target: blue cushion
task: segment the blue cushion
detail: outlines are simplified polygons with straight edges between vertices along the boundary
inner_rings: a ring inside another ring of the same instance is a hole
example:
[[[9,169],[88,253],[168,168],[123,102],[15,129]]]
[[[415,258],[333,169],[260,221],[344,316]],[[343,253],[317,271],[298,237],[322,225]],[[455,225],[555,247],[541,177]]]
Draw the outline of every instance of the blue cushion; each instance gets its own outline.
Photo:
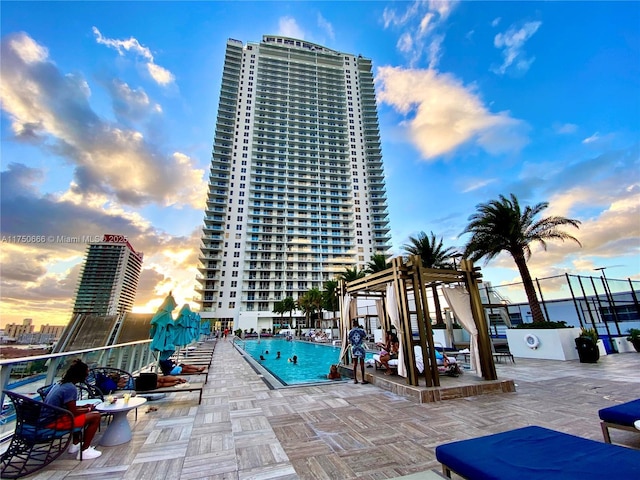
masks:
[[[640,399],[639,399],[625,403],[616,405],[599,410],[598,414],[601,420],[611,423],[627,426],[633,426],[634,422],[640,419]]]
[[[59,430],[48,428],[39,427],[37,428],[32,425],[27,424],[23,424],[21,430],[15,433],[18,434],[34,443],[48,442],[54,438],[59,438],[69,434],[70,430]]]
[[[536,426],[531,426],[497,434],[441,445],[436,448],[436,458],[443,464],[462,476],[469,479],[520,480],[592,480],[601,480],[605,478],[640,479],[640,451],[628,448],[587,439]]]

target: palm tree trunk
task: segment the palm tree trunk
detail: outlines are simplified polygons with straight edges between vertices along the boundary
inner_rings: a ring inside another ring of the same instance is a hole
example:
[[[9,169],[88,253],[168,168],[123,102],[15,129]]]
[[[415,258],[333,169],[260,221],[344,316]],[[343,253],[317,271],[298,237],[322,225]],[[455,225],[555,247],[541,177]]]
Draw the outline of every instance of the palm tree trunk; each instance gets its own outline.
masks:
[[[525,291],[531,311],[533,323],[541,323],[546,321],[538,300],[536,291],[525,259],[524,252],[520,252],[516,254],[512,253],[512,255],[520,273]]]

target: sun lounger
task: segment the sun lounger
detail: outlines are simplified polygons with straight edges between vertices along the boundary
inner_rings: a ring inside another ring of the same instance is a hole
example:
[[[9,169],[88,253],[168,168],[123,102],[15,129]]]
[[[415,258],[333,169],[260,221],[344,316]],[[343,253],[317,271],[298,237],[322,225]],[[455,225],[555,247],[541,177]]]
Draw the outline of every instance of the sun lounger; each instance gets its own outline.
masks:
[[[450,370],[455,370],[458,376],[460,371],[457,365],[457,361],[455,358],[446,356],[448,366],[445,366],[444,358],[438,358],[436,359],[438,366],[439,373],[445,374]],[[416,366],[421,374],[424,370],[424,363],[422,355],[422,348],[417,344],[414,348],[414,354],[416,358]],[[373,357],[376,369],[383,369],[382,365],[380,362],[380,354],[374,354]],[[393,370],[397,370],[398,364],[398,359],[393,359],[388,362],[389,367]]]
[[[640,431],[633,424],[640,419],[640,399],[616,405],[599,410],[598,414],[601,421],[601,426],[605,442],[611,443],[609,428],[615,428],[640,433]]]
[[[436,448],[436,457],[443,467],[443,473],[451,479],[451,471],[466,479],[521,480],[600,480],[604,478],[636,479],[640,477],[640,451],[620,446],[600,442],[575,436],[536,426],[530,426],[497,434],[444,444]]]
[[[151,396],[157,394],[175,393],[188,392],[199,392],[199,399],[198,404],[201,404],[203,392],[204,385],[201,383],[182,383],[174,386],[168,387],[162,387],[150,390],[146,390],[138,392],[137,391],[137,395],[142,397]]]

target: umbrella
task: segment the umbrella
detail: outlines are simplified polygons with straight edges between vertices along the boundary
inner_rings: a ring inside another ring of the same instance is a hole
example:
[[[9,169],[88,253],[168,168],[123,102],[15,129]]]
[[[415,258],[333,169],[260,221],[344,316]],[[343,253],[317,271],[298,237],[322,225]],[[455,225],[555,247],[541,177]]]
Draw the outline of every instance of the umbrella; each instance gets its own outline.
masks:
[[[151,320],[150,338],[153,338],[149,349],[159,352],[161,360],[169,358],[175,350],[174,335],[173,329],[174,325],[173,319],[171,313],[176,307],[176,303],[171,293],[165,299],[165,300]]]
[[[202,335],[209,336],[211,333],[211,327],[210,320],[209,322],[208,320],[200,324],[200,334]],[[198,317],[200,317],[199,313],[198,315],[197,313]]]
[[[199,325],[195,319],[194,314],[191,310],[189,304],[184,304],[179,313],[177,318],[174,323],[174,333],[173,342],[176,347],[186,346],[196,339],[198,338],[199,330]]]

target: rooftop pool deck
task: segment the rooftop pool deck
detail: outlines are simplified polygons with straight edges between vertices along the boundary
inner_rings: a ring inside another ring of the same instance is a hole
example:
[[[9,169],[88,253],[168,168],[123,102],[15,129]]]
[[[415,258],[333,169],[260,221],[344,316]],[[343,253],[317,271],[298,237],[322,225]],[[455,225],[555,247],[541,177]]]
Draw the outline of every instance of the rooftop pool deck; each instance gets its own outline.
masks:
[[[376,385],[378,379],[404,385],[404,379],[385,376],[373,369],[367,369],[375,383],[366,385],[341,382],[277,389],[272,389],[233,345],[230,339],[217,342],[201,406],[194,394],[180,391],[141,407],[136,421],[133,411],[128,417],[133,429],[132,442],[114,447],[97,447],[104,453],[98,459],[80,462],[66,454],[28,479],[207,479],[244,480],[281,479],[374,480],[394,478],[418,472],[441,471],[433,450],[440,444],[508,430],[529,425],[537,425],[595,440],[603,441],[597,412],[601,408],[640,398],[640,354],[631,353],[603,356],[597,364],[581,364],[577,361],[563,361],[516,359],[516,364],[496,363],[499,379],[512,379],[517,391],[461,397],[427,403],[421,403]],[[612,442],[640,449],[640,433],[612,430]],[[441,377],[442,388],[483,382],[468,371],[459,378]],[[95,436],[98,442],[104,429]]]

